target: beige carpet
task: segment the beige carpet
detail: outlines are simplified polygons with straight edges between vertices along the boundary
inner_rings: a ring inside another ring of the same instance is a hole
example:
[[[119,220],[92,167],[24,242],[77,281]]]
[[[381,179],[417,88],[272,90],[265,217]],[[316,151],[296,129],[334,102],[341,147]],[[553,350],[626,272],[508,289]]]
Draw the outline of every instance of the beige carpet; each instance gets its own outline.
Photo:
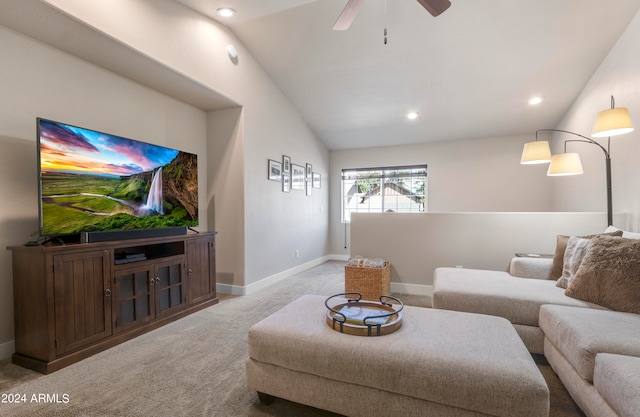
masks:
[[[7,361],[0,363],[0,393],[24,395],[28,403],[14,404],[0,403],[0,416],[173,416],[326,417],[334,414],[282,400],[268,406],[259,403],[255,392],[245,387],[244,365],[247,354],[247,332],[251,325],[304,294],[332,295],[343,291],[343,262],[329,262],[282,281],[256,294],[240,297],[222,296],[219,304],[194,314],[75,364],[46,376],[13,365]],[[549,385],[551,393],[551,417],[583,417],[543,357],[535,357],[540,369]],[[427,301],[422,297],[397,295],[409,305],[426,305]],[[59,403],[44,403],[30,402],[33,395],[48,394],[51,401],[58,395]]]

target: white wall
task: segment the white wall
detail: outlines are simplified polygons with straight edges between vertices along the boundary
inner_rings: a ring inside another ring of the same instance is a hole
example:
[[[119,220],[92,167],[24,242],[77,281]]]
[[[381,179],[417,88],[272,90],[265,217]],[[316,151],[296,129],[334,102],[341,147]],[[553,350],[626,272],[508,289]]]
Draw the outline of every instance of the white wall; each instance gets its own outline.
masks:
[[[243,192],[245,179],[244,166],[243,116],[241,107],[236,107],[210,112],[208,116],[208,182],[209,186],[207,210],[208,224],[215,225],[214,230],[219,233],[216,237],[216,258],[217,282],[220,290],[224,286],[243,286],[245,270],[244,233],[245,227],[245,211],[239,208],[245,207],[245,196]]]
[[[606,212],[606,194],[604,153],[595,145],[570,143],[568,150],[580,153],[585,171],[584,175],[568,177],[546,177],[547,165],[522,166],[518,164],[523,144],[534,139],[534,131],[530,136],[510,138],[475,139],[419,145],[331,152],[331,173],[332,177],[330,231],[331,253],[358,255],[350,246],[350,229],[340,222],[340,173],[343,168],[423,163],[428,163],[429,198],[429,212],[553,211],[560,212]],[[638,14],[616,44],[562,121],[558,126],[540,126],[540,128],[559,128],[589,136],[598,111],[608,109],[611,95],[615,95],[617,107],[628,107],[637,129],[634,133],[612,138],[611,148],[613,187],[613,212],[628,215],[616,217],[626,223],[615,225],[626,230],[640,231],[640,166],[636,159],[640,152],[640,50],[637,46],[640,41],[640,14]],[[564,139],[576,139],[572,135],[555,135],[551,143],[554,152],[561,152]]]
[[[384,258],[391,262],[392,292],[429,294],[433,283],[433,270],[438,267],[457,267],[507,271],[512,257],[518,252],[554,254],[558,234],[567,235],[583,235],[601,233],[606,229],[606,215],[602,213],[504,213],[486,213],[435,213],[417,214],[389,213],[354,214],[352,220],[353,252],[369,258]],[[614,217],[619,221],[624,221],[624,215]]]
[[[307,126],[276,87],[257,91],[267,102],[244,106],[245,128],[245,244],[246,266],[245,285],[250,284],[325,255],[327,250],[328,206],[328,188],[326,184],[320,189],[313,189],[310,197],[304,191],[292,190],[285,194],[280,183],[267,180],[267,158],[281,161],[283,155],[291,156],[291,163],[303,166],[308,163],[326,179],[328,174],[329,152],[312,134]],[[294,256],[297,249],[299,257]]]
[[[221,229],[217,241],[219,275],[226,286],[240,288],[307,263],[326,254],[328,211],[328,152],[249,53],[227,28],[172,1],[135,2],[127,0],[109,0],[109,7],[78,0],[50,0],[55,7],[94,28],[96,32],[117,40],[131,49],[209,90],[218,92],[242,106],[208,113],[175,100],[39,42],[0,27],[0,51],[3,61],[0,71],[0,89],[3,93],[3,105],[0,113],[1,167],[0,189],[5,197],[0,204],[1,245],[23,245],[38,229],[35,117],[39,116],[188,151],[199,155],[200,207],[200,230]],[[283,193],[279,185],[266,179],[268,159],[281,159],[283,154],[289,155],[296,164],[310,163],[326,182],[309,197],[299,192]],[[12,353],[13,315],[10,252],[0,253],[0,358]],[[232,42],[238,50],[238,61],[233,64],[226,55],[226,46]]]
[[[618,227],[640,232],[640,165],[637,160],[640,153],[640,47],[640,12],[635,17],[584,89],[560,124],[558,128],[589,136],[597,113],[610,107],[610,96],[615,95],[616,107],[628,107],[636,129],[633,133],[611,138],[613,212],[629,213],[627,224]],[[605,159],[604,154],[596,145],[577,143],[568,144],[568,152],[579,152],[585,174],[580,176],[557,178],[553,180],[553,210],[564,211],[606,211]],[[559,135],[552,141],[556,152],[561,152],[563,140],[575,138],[568,135]],[[606,140],[597,140],[606,147]]]
[[[309,164],[326,179],[328,172],[328,150],[315,136],[297,112],[235,36],[225,27],[175,2],[158,0],[151,3],[126,0],[109,0],[109,7],[97,7],[92,3],[80,0],[46,0],[63,11],[79,19],[134,49],[212,90],[224,95],[242,106],[242,149],[244,168],[241,184],[236,177],[224,178],[236,185],[242,184],[243,189],[233,188],[219,183],[211,192],[215,193],[216,206],[223,199],[243,201],[244,205],[235,207],[235,211],[243,211],[243,228],[230,229],[226,223],[231,220],[216,214],[210,214],[215,220],[214,228],[224,228],[226,236],[220,233],[220,243],[229,242],[235,249],[244,248],[244,267],[236,258],[231,262],[221,259],[221,280],[233,285],[246,286],[324,255],[327,249],[326,231],[328,220],[328,188],[324,187],[308,197],[299,192],[283,193],[278,184],[266,179],[268,159],[281,160],[283,154],[291,157],[294,164]],[[219,128],[211,124],[220,114],[209,117],[208,142],[221,140],[226,144],[230,139],[225,137],[226,124]],[[234,64],[226,55],[227,44],[234,44],[238,52],[238,61]],[[244,193],[242,200],[228,193]],[[140,22],[144,22],[144,31],[140,31]],[[295,249],[299,249],[299,258],[295,257]]]
[[[38,188],[36,146],[36,117],[42,117],[174,148],[197,154],[199,159],[199,206],[206,208],[207,185],[206,164],[207,153],[206,134],[206,113],[153,91],[92,65],[0,27],[0,54],[4,63],[0,66],[0,90],[3,98],[0,115],[0,192],[3,197],[0,201],[0,247],[23,244],[34,238],[31,234],[38,231]],[[0,358],[13,352],[11,342],[13,338],[13,310],[11,256],[9,251],[1,250],[0,255]],[[200,209],[201,230],[208,230],[206,210]]]
[[[341,170],[347,168],[360,168],[395,165],[428,164],[428,212],[449,212],[548,211],[551,207],[551,181],[546,175],[546,166],[524,166],[519,163],[523,145],[535,136],[505,137],[428,143],[424,144],[331,152],[330,176],[331,180],[330,252],[334,254],[345,254],[358,255],[350,247],[350,226],[341,223]],[[347,244],[345,249],[345,232]]]

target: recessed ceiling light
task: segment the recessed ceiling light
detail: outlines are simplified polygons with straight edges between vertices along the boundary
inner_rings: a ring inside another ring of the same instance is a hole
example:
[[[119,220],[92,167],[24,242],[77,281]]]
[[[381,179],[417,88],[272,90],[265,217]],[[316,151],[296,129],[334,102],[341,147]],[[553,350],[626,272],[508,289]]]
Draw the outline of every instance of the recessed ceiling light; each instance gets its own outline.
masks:
[[[407,118],[411,120],[416,119],[418,117],[418,113],[416,112],[410,112],[407,114]]]
[[[231,17],[235,15],[236,13],[236,11],[234,9],[230,8],[218,8],[216,12],[217,15],[223,17]]]
[[[531,105],[535,105],[540,104],[543,100],[543,98],[541,97],[533,97],[535,98],[531,98],[528,103]]]

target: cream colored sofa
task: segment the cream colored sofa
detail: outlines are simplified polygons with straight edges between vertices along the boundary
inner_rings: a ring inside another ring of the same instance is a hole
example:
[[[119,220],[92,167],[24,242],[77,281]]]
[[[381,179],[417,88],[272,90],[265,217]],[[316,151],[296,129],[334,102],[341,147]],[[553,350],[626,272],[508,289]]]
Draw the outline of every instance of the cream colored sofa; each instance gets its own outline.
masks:
[[[640,416],[640,315],[609,310],[598,310],[563,306],[543,305],[540,314],[540,326],[545,335],[544,350],[545,356],[579,407],[589,416],[605,416],[636,417]]]
[[[485,314],[503,317],[511,322],[531,353],[544,354],[544,335],[539,326],[540,306],[550,304],[603,309],[603,307],[566,296],[564,289],[556,287],[556,280],[549,280],[552,260],[545,258],[524,258],[516,257],[511,261],[510,272],[456,268],[437,268],[434,273],[433,308]]]
[[[598,305],[566,296],[565,290],[556,286],[556,281],[548,279],[551,266],[551,259],[513,258],[509,272],[477,270],[454,268],[439,268],[435,270],[433,304],[434,308],[486,314],[507,318],[513,325],[531,353],[544,354],[574,400],[588,417],[603,416],[640,417],[640,315],[610,310]]]

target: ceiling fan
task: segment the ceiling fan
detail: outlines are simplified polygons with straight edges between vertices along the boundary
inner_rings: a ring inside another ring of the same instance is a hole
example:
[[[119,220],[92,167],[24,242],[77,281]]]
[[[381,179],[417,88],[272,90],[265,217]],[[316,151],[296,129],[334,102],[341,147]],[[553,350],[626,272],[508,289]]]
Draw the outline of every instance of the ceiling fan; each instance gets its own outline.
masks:
[[[354,20],[363,4],[364,0],[349,0],[347,4],[341,13],[333,27],[333,30],[347,30]],[[451,4],[450,0],[417,0],[425,9],[435,17],[439,15],[447,9],[448,9]]]

